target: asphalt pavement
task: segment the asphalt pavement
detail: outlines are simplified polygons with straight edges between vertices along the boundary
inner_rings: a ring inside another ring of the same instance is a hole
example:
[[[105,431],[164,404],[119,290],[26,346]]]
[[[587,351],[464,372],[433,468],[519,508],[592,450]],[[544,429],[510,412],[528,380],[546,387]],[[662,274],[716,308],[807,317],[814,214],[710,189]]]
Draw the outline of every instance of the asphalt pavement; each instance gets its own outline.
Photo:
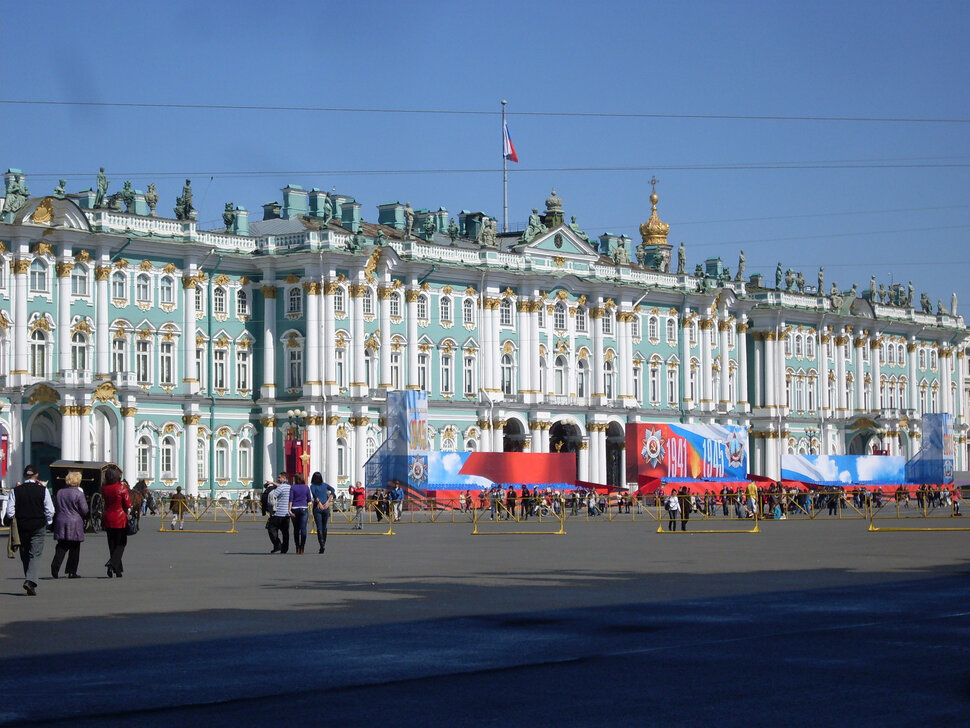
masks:
[[[564,536],[501,534],[539,528],[502,522],[481,524],[488,536],[471,536],[471,523],[397,524],[393,537],[370,525],[361,537],[338,525],[321,556],[311,535],[306,554],[273,554],[261,523],[240,523],[236,535],[157,532],[158,519],[146,518],[141,533],[130,538],[122,581],[105,577],[106,542],[103,535],[90,536],[82,547],[80,580],[41,578],[37,598],[24,596],[19,560],[4,560],[0,574],[0,725],[167,725],[203,720],[207,727],[285,722],[400,725],[601,726],[639,723],[673,725],[965,725],[970,702],[970,532],[869,533],[863,520],[765,522],[758,534],[657,534],[655,522],[568,521]],[[47,541],[44,564],[53,556],[53,542]],[[963,525],[951,518],[931,525]]]

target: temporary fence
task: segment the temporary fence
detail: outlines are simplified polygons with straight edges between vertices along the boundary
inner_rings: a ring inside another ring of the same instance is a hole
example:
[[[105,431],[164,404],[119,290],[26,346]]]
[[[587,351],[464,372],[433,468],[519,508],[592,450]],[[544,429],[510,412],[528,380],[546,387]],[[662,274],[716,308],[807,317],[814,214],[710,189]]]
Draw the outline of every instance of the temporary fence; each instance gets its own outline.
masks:
[[[655,507],[658,521],[657,534],[735,534],[760,533],[760,504],[756,498],[753,505],[740,494],[724,495],[725,500],[721,502],[709,500],[703,503],[703,507],[697,507],[695,499],[682,496],[678,498],[678,510],[671,509],[666,500],[659,500]],[[721,527],[715,524],[736,524],[740,522],[751,525],[746,528]],[[704,527],[697,528],[698,523]],[[691,527],[692,520],[695,525]]]
[[[239,502],[226,499],[216,499],[187,497],[183,499],[161,498],[161,521],[159,531],[169,533],[237,533],[236,526]],[[184,528],[187,522],[190,528]]]
[[[878,499],[870,496],[867,501],[867,516],[870,532],[923,532],[970,531],[970,525],[944,525],[962,523],[952,520],[962,518],[959,491],[954,498],[950,492],[942,491],[917,492],[915,503],[910,503],[909,493],[897,493],[885,499]],[[903,524],[907,525],[876,526],[876,522]]]
[[[382,512],[378,519],[375,511],[379,506],[378,501],[369,499],[364,507],[359,510],[352,506],[348,509],[338,509],[331,506],[331,513],[327,529],[328,538],[332,536],[387,536],[396,535],[394,531],[394,517],[390,508],[386,514]],[[309,532],[314,535],[317,533],[315,520],[311,512],[309,519],[312,526]],[[375,530],[368,527],[372,525],[379,525],[386,521],[386,530]]]
[[[565,535],[566,510],[563,498],[556,498],[547,507],[540,506],[529,522],[529,512],[517,514],[514,505],[510,508],[506,501],[496,499],[485,507],[475,508],[473,512],[473,521],[474,527],[471,535]],[[534,524],[540,527],[544,524],[559,524],[556,531],[528,528],[527,523]],[[513,523],[529,530],[508,530],[505,524]],[[479,524],[485,525],[487,520],[488,524],[485,530],[479,530]]]

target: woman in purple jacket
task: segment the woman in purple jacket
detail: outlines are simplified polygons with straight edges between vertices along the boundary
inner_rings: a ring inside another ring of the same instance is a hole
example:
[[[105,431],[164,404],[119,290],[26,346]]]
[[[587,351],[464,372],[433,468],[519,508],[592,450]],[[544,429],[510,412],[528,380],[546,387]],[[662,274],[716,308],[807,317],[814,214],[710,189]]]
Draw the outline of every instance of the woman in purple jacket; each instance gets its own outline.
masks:
[[[65,553],[67,556],[66,573],[69,578],[78,578],[79,555],[81,543],[84,539],[84,518],[90,513],[84,493],[80,488],[82,477],[81,471],[70,471],[65,477],[65,486],[58,491],[55,501],[54,537],[57,542],[54,557],[51,564],[51,573],[53,578],[57,579]]]

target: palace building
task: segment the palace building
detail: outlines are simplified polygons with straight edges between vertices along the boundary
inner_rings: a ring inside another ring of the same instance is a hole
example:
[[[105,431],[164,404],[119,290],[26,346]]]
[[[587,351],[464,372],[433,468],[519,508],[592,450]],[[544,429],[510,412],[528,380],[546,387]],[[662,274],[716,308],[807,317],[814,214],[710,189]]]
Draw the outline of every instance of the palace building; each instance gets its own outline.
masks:
[[[30,197],[22,171],[7,171],[0,238],[0,414],[9,487],[29,461],[43,468],[55,459],[116,460],[130,482],[146,477],[155,487],[231,497],[287,470],[320,470],[335,487],[363,479],[364,463],[383,441],[388,390],[421,389],[429,393],[429,438],[433,450],[576,452],[579,480],[617,484],[625,480],[625,425],[632,422],[722,423],[748,427],[751,472],[779,479],[781,453],[914,455],[920,448],[920,414],[945,411],[954,415],[958,470],[967,468],[967,330],[954,305],[933,309],[901,286],[842,291],[806,284],[803,274],[779,269],[773,285],[738,269],[733,276],[716,257],[687,270],[685,250],[672,250],[655,191],[637,240],[607,233],[591,240],[567,215],[554,191],[523,232],[499,233],[494,219],[482,212],[420,209],[396,202],[377,206],[377,221],[364,221],[361,204],[349,196],[289,185],[256,222],[244,208],[227,204],[222,230],[199,230],[187,183],[172,218],[156,215],[157,195],[130,187],[108,196],[106,180],[95,190]]]

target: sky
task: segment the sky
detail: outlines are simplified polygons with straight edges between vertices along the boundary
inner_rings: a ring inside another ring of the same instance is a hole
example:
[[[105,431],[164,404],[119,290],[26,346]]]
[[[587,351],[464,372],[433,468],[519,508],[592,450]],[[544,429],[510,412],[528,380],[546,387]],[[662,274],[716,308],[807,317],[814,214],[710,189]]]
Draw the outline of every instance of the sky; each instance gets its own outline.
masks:
[[[763,272],[773,283],[776,264],[802,271],[811,284],[824,265],[826,286],[913,281],[917,291],[946,301],[957,291],[962,315],[970,317],[970,220],[970,88],[970,2],[570,2],[301,2],[44,2],[0,1],[0,166],[23,169],[32,195],[50,192],[63,176],[69,192],[94,187],[98,166],[105,166],[113,193],[129,178],[139,190],[156,182],[160,212],[168,216],[186,178],[191,178],[201,228],[218,228],[226,201],[248,208],[254,220],[287,183],[329,189],[358,199],[365,220],[377,221],[377,204],[407,200],[417,209],[482,210],[502,221],[501,100],[507,100],[508,124],[520,161],[509,165],[509,227],[520,229],[555,187],[565,209],[591,237],[609,231],[639,240],[638,225],[650,216],[650,178],[658,178],[659,214],[670,226],[670,243],[685,242],[689,267],[717,255],[735,272],[740,249],[745,251],[748,273]]]

